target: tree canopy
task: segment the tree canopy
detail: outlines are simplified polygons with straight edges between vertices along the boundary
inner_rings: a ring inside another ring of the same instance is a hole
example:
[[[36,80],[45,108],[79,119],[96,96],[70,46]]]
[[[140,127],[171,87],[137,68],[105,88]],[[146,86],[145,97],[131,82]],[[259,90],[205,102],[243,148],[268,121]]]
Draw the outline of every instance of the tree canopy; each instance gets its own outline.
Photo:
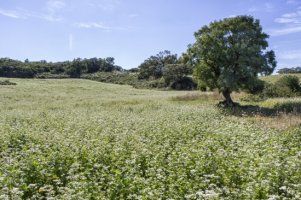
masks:
[[[163,74],[163,70],[166,65],[171,64],[176,64],[178,60],[176,54],[171,54],[171,52],[166,50],[158,53],[157,55],[149,57],[149,58],[139,65],[139,79],[161,78]]]
[[[241,89],[247,89],[252,90],[258,84],[258,74],[268,75],[272,73],[276,66],[275,54],[273,50],[267,51],[268,44],[267,40],[269,36],[263,32],[259,21],[250,16],[238,16],[231,18],[226,18],[222,20],[212,22],[207,26],[203,26],[200,30],[195,33],[195,42],[188,50],[186,56],[189,55],[190,62],[195,66],[195,75],[197,79],[211,89],[217,88],[222,93],[225,98],[224,104],[228,105],[234,105],[230,95],[232,91],[237,91]]]
[[[169,51],[165,50],[160,52],[156,55],[150,57],[140,64],[138,68],[138,78],[150,81],[159,81],[159,87],[166,87],[179,90],[190,90],[196,88],[196,84],[189,75],[192,75],[192,71],[193,71],[191,66],[187,60],[186,53],[178,59],[176,54],[173,54]]]

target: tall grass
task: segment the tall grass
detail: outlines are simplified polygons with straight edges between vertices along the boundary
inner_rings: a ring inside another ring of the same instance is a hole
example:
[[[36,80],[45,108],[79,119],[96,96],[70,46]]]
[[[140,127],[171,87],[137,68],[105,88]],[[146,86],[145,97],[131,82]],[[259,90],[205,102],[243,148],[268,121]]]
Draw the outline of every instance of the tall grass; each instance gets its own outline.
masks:
[[[301,199],[301,148],[300,144],[301,134],[299,127],[282,131],[259,126],[251,123],[246,118],[224,115],[214,106],[215,102],[202,99],[203,93],[164,91],[140,90],[125,86],[106,84],[85,80],[28,80],[14,79],[16,86],[0,86],[0,199],[270,199]],[[195,96],[193,103],[178,97]]]

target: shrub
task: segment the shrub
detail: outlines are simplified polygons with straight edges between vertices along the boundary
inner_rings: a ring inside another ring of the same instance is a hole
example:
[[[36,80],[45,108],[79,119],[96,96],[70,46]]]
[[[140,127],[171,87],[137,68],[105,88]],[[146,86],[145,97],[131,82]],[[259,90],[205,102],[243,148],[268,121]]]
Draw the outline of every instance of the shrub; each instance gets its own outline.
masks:
[[[175,82],[180,81],[186,76],[192,73],[190,68],[189,67],[189,66],[182,64],[169,64],[165,66],[163,70],[163,77],[165,81],[166,85],[170,85]]]
[[[287,86],[278,84],[266,84],[264,89],[261,95],[265,97],[273,97],[271,98],[278,97],[292,97],[297,95]]]
[[[265,100],[265,97],[262,95],[252,94],[248,94],[239,99],[246,102],[259,102]]]
[[[125,85],[133,85],[131,86],[137,85],[139,81],[138,82],[137,74],[128,73],[124,72],[98,72],[96,73],[88,74],[84,74],[80,77],[82,78],[97,81],[101,82],[118,84]]]
[[[301,111],[301,102],[299,101],[290,101],[286,102],[281,102],[275,103],[277,104],[273,107],[275,108],[282,111],[287,112],[300,113]]]
[[[265,86],[265,82],[259,79],[255,79],[252,81],[253,82],[249,84],[248,88],[248,92],[250,92],[252,94],[257,94],[262,93],[263,89],[264,91]]]
[[[292,97],[300,95],[301,91],[301,89],[298,77],[289,75],[290,76],[285,76],[281,77],[278,81],[275,82],[275,84],[265,84],[265,86],[261,95],[265,96],[266,97]]]
[[[171,88],[177,90],[192,90],[196,88],[197,86],[197,84],[191,79],[193,78],[187,77],[182,77],[182,78],[175,81],[170,85]]]
[[[61,73],[59,74],[54,74],[49,72],[45,72],[45,73],[38,74],[34,77],[40,79],[57,79],[70,78],[70,76],[66,74]]]
[[[11,82],[8,80],[0,80],[0,85],[17,85],[15,84],[17,83]]]
[[[301,92],[301,89],[299,79],[297,76],[287,75],[289,76],[284,76],[279,79],[275,84],[280,87],[286,86],[287,87],[293,92],[296,93]]]

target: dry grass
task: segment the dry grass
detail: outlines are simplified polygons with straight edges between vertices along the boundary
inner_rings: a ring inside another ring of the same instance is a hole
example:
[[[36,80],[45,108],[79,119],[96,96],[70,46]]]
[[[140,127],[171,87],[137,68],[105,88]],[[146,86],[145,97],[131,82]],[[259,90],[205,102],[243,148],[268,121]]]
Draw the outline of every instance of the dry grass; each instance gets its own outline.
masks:
[[[297,115],[289,114],[282,113],[278,115],[273,117],[270,117],[259,115],[252,117],[249,118],[250,121],[259,125],[260,126],[267,128],[271,128],[280,130],[284,130],[290,128],[300,126],[301,129],[301,116],[299,115]]]
[[[299,78],[301,82],[301,74],[278,74],[276,75],[264,76],[258,77],[262,80],[270,83],[274,83],[280,79],[281,77],[290,75],[299,77]]]
[[[174,101],[201,101],[214,102],[222,100],[224,98],[217,92],[203,92],[199,93],[188,93],[184,95],[180,95],[172,97],[171,100]]]

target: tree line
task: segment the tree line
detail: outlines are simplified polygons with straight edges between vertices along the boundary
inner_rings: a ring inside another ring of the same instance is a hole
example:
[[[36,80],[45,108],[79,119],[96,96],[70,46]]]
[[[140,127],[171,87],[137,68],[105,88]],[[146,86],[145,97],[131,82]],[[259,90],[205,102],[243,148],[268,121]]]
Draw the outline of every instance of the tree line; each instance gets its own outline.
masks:
[[[297,67],[287,68],[283,68],[279,70],[278,71],[279,74],[292,74],[301,73],[301,67],[299,66]]]
[[[38,61],[29,61],[27,58],[24,62],[22,61],[16,60],[8,58],[0,58],[0,77],[23,78],[30,78],[47,76],[48,77],[52,77],[49,75],[57,75],[53,77],[64,78],[62,77],[80,78],[81,74],[88,73],[102,72],[123,71],[122,67],[118,66],[114,64],[114,57],[108,57],[106,58],[95,58],[85,59],[77,58],[72,61],[54,62],[48,62],[44,60]]]

